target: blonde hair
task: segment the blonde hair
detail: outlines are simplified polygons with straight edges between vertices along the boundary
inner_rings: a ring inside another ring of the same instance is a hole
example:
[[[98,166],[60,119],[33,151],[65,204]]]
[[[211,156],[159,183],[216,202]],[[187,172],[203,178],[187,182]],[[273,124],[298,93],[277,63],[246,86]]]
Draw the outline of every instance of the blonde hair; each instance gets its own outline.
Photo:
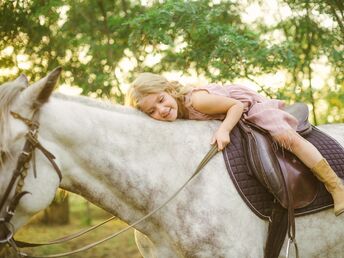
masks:
[[[183,102],[183,97],[189,90],[189,88],[183,85],[176,81],[169,81],[163,76],[151,73],[141,73],[134,81],[131,86],[126,96],[126,104],[136,108],[140,109],[139,105],[139,101],[144,97],[150,94],[160,93],[161,92],[165,92],[169,94],[173,97],[179,102]]]

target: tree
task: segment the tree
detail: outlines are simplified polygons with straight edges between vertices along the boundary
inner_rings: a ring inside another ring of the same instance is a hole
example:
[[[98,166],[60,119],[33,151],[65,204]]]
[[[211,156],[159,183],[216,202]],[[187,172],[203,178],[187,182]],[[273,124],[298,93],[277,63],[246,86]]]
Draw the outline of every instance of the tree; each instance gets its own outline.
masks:
[[[343,99],[344,85],[344,68],[343,63],[344,59],[343,38],[344,40],[343,19],[338,19],[339,15],[343,18],[343,2],[334,0],[316,1],[284,0],[295,14],[287,19],[280,22],[269,30],[280,30],[284,35],[291,48],[290,48],[297,60],[294,67],[289,71],[290,78],[285,87],[281,89],[279,96],[288,98],[297,101],[304,101],[311,104],[312,108],[313,119],[315,124],[327,122],[329,117],[333,117],[330,122],[344,122],[344,116],[339,115],[344,113],[343,102],[337,101]],[[331,70],[330,75],[334,81],[329,80],[323,85],[323,89],[317,92],[313,85],[314,73],[314,68],[321,59],[325,59]],[[317,104],[323,96],[328,104],[327,112],[319,113],[317,109]],[[332,26],[324,26],[325,21],[332,21]],[[336,110],[335,114],[328,115]],[[328,110],[330,105],[332,110]],[[287,93],[287,96],[283,95]]]
[[[246,78],[255,82],[258,76],[283,70],[289,76],[285,86],[275,90],[266,85],[259,85],[260,91],[269,96],[296,101],[303,101],[311,105],[315,123],[332,122],[343,122],[344,103],[338,100],[343,98],[344,59],[343,46],[343,3],[339,0],[275,0],[278,4],[292,11],[292,15],[288,17],[279,17],[274,25],[266,25],[261,16],[253,23],[244,22],[241,15],[247,6],[238,1],[223,1],[217,4],[209,0],[187,1],[177,0],[153,1],[148,5],[141,5],[139,1],[110,1],[106,0],[86,1],[64,0],[38,1],[17,0],[0,2],[0,46],[3,50],[0,54],[0,69],[6,68],[10,76],[0,75],[0,83],[22,72],[28,74],[32,81],[43,76],[47,71],[60,64],[65,68],[62,77],[65,83],[82,88],[82,94],[88,95],[92,93],[122,103],[124,98],[121,86],[123,79],[119,76],[125,73],[126,81],[130,81],[138,72],[147,71],[160,72],[174,70],[186,72],[194,71],[207,77],[210,81],[219,82],[229,81],[238,78]],[[314,67],[322,60],[330,66],[330,72],[322,89],[316,88],[313,81],[315,74]],[[150,65],[146,60],[152,55],[160,58],[159,62]],[[320,114],[317,108],[320,102],[327,106],[327,110]],[[19,58],[26,58],[27,67],[18,65]],[[132,61],[132,67],[123,67],[123,59]],[[248,4],[257,3],[264,4],[264,0],[251,0]],[[324,20],[332,22],[331,26],[323,26]],[[276,38],[275,34],[282,36]]]
[[[48,208],[44,210],[43,216],[41,221],[46,224],[57,224],[61,225],[70,223],[69,222],[69,198],[68,194],[64,193],[60,193],[62,192],[60,191],[56,194],[55,198],[51,204]]]
[[[260,35],[252,30],[242,22],[239,14],[242,8],[238,5],[227,1],[217,5],[211,4],[211,1],[186,2],[182,1],[167,1],[162,4],[155,5],[142,15],[136,18],[130,22],[132,30],[129,41],[132,52],[139,56],[144,56],[147,46],[153,46],[153,53],[161,53],[163,57],[160,63],[152,67],[152,71],[159,72],[169,69],[181,70],[186,72],[190,69],[195,69],[198,73],[202,73],[214,81],[224,81],[242,77],[250,79],[268,72],[274,72],[283,67],[292,67],[295,61],[287,45],[275,45],[269,46],[266,41],[260,39]],[[136,70],[145,69],[140,61]],[[270,95],[269,91],[262,87],[266,94]],[[183,47],[179,47],[182,43]]]
[[[1,54],[0,68],[16,68],[16,74],[24,73],[28,75],[32,81],[42,77],[48,71],[59,65],[63,66],[64,72],[62,77],[65,83],[78,86],[83,89],[83,95],[93,92],[100,96],[112,97],[120,103],[123,99],[123,94],[120,89],[118,79],[114,72],[117,65],[124,55],[124,51],[127,47],[129,26],[124,23],[136,16],[138,12],[143,10],[143,7],[130,1],[107,1],[103,0],[91,1],[76,1],[72,0],[52,1],[18,1],[1,1],[0,6],[1,35],[0,45],[2,49],[8,49]],[[18,67],[18,55],[28,55],[27,63],[31,64],[29,68]],[[2,76],[0,83],[10,78]]]

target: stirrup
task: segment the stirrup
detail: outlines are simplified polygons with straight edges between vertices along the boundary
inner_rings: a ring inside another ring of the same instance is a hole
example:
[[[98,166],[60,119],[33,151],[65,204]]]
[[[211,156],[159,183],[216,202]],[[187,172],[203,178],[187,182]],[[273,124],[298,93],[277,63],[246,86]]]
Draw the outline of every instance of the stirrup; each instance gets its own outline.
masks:
[[[293,243],[295,248],[295,252],[296,258],[299,258],[299,254],[297,245],[296,240],[291,238],[290,236],[288,239],[286,253],[286,258],[289,258],[289,254],[290,244]]]

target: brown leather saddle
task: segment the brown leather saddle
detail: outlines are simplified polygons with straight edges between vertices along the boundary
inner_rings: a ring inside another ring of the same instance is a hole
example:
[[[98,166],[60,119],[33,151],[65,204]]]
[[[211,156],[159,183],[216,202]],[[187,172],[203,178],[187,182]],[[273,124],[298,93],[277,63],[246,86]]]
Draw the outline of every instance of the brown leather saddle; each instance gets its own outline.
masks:
[[[291,153],[278,146],[272,139],[268,132],[261,128],[253,124],[246,121],[240,121],[239,126],[244,142],[244,147],[246,160],[249,164],[249,173],[257,178],[263,186],[269,190],[284,208],[288,209],[289,206],[294,209],[306,207],[313,202],[317,195],[318,191],[318,187],[317,180],[305,165]],[[312,127],[308,120],[308,107],[304,104],[298,103],[289,107],[286,111],[296,116],[299,121],[297,132],[302,135],[305,136],[311,132]]]
[[[322,210],[333,206],[332,198],[323,185],[316,179],[308,168],[293,154],[274,143],[269,133],[253,124],[243,120],[231,132],[231,143],[223,152],[226,166],[230,176],[243,199],[253,212],[261,218],[270,220],[269,233],[265,249],[265,257],[277,257],[283,244],[287,230],[289,238],[295,239],[295,230],[294,215],[299,216]],[[299,126],[297,130],[303,137],[315,145],[340,177],[344,178],[344,151],[340,144],[330,137],[308,123],[308,109],[305,104],[298,103],[285,109],[299,120]]]

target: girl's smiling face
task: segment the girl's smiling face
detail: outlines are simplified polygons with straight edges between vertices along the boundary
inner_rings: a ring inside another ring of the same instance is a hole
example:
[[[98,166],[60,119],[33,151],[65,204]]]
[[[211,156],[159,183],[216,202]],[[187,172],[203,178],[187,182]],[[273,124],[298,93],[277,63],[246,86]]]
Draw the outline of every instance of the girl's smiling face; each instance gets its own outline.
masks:
[[[139,102],[139,106],[142,111],[147,114],[151,117],[158,120],[165,121],[173,121],[177,119],[178,111],[178,106],[176,100],[169,94],[165,92],[160,92],[162,93],[156,93],[150,94],[142,98]]]

